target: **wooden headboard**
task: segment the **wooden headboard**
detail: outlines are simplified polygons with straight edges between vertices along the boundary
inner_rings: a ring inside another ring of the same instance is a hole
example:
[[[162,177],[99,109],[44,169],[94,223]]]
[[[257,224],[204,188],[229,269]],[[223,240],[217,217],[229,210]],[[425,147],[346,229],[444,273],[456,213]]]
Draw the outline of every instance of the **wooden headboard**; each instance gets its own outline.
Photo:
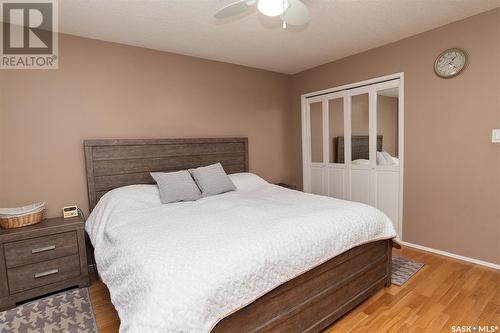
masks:
[[[369,136],[363,136],[353,135],[351,138],[351,146],[352,160],[361,159],[369,159]],[[335,163],[344,163],[344,136],[333,138],[337,141],[333,143],[336,148]],[[377,151],[382,151],[383,141],[383,135],[377,135]]]
[[[240,172],[248,172],[248,138],[204,138],[202,139],[159,139],[85,140],[84,145],[89,203],[90,211],[94,208],[98,201],[106,192],[119,187],[136,184],[155,184],[149,172],[171,172],[204,166],[220,162],[228,174]]]

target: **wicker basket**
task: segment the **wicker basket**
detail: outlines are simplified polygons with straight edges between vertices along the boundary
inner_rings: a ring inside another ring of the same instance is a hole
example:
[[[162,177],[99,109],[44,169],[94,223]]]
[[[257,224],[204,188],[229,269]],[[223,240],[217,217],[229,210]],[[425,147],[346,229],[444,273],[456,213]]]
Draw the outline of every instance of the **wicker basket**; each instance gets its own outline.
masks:
[[[0,227],[3,229],[10,229],[37,224],[43,220],[45,209],[43,209],[37,212],[25,215],[12,217],[4,217],[0,218]]]

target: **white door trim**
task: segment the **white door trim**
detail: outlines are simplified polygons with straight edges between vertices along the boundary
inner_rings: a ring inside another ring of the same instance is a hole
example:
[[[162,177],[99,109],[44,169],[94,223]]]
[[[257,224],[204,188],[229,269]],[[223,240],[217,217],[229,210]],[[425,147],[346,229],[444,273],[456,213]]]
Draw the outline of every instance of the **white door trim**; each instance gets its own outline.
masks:
[[[308,139],[308,104],[305,97],[302,95],[301,99],[302,135],[302,149],[303,171],[303,189],[309,191],[310,191],[310,174],[311,174],[309,158],[309,150],[307,142],[310,142],[310,139]]]
[[[405,246],[416,249],[433,253],[460,260],[492,268],[500,271],[500,265],[485,261],[455,254],[441,250],[436,249],[420,245],[402,241],[397,240],[398,243]]]
[[[373,84],[380,83],[391,80],[400,79],[404,77],[404,72],[396,73],[380,77],[373,78],[366,80],[349,84],[344,85],[317,91],[304,94],[300,95],[306,98],[310,98],[314,96],[322,95],[326,94],[355,88]]]

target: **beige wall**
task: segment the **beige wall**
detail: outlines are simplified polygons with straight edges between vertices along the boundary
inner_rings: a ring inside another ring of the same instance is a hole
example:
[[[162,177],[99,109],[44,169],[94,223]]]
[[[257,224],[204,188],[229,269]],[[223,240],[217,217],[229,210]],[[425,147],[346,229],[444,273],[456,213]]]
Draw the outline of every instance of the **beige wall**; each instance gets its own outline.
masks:
[[[94,138],[157,138],[249,136],[250,169],[270,181],[288,181],[296,176],[288,166],[292,164],[294,149],[289,143],[289,76],[250,68],[65,35],[60,36],[60,70],[0,71],[0,109],[3,114],[0,125],[0,146],[4,151],[1,173],[0,207],[21,205],[36,201],[48,201],[48,216],[60,215],[61,206],[75,203],[84,208],[88,207],[82,140]]]
[[[500,8],[464,20],[375,49],[305,71],[292,77],[293,110],[294,124],[291,130],[295,135],[292,145],[297,148],[295,157],[296,182],[301,184],[300,94],[306,93],[399,72],[405,72],[405,154],[404,197],[404,240],[410,242],[500,264],[500,144],[491,144],[491,128],[500,128]],[[453,79],[440,79],[433,72],[433,62],[439,53],[448,47],[462,47],[470,53],[470,63],[465,72]]]

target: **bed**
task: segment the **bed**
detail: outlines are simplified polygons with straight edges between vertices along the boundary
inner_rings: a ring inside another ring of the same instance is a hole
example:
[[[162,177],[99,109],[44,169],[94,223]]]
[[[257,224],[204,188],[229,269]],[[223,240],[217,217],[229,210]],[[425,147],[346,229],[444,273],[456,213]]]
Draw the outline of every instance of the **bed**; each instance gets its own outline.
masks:
[[[390,285],[392,238],[396,235],[385,215],[370,206],[295,191],[270,184],[248,173],[248,140],[244,138],[208,139],[90,140],[84,142],[90,208],[92,213],[88,221],[87,230],[95,247],[96,261],[100,276],[110,290],[111,298],[120,315],[122,332],[207,332],[318,332],[385,286]],[[239,190],[199,200],[195,203],[159,204],[157,190],[149,171],[173,171],[207,165],[220,162]]]

